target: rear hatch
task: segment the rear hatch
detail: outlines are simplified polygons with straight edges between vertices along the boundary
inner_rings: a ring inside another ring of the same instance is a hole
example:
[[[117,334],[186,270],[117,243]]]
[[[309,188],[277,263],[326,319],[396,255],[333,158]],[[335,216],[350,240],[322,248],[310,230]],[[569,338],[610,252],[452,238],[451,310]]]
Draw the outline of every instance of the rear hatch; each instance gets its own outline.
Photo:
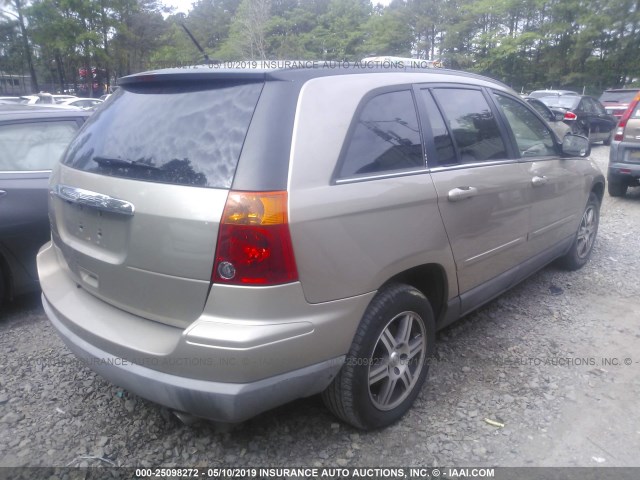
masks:
[[[637,93],[640,91],[640,89],[619,89],[617,90],[608,90],[603,93],[599,99],[599,100],[603,105],[607,113],[614,116],[618,119],[620,119]]]
[[[78,286],[116,307],[146,318],[181,327],[188,325],[202,313],[209,291],[219,224],[251,120],[264,84],[264,76],[254,75],[249,78],[193,80],[186,75],[138,76],[126,82],[90,119],[69,147],[62,163],[52,174],[50,210],[53,242],[63,263]]]

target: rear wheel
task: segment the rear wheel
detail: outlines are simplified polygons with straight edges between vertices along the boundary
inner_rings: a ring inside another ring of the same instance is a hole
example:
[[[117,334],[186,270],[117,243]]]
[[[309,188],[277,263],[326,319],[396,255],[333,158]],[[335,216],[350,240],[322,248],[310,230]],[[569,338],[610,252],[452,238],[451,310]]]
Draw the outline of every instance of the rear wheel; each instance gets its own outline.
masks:
[[[613,131],[611,131],[608,137],[604,140],[603,141],[603,145],[608,146],[611,144],[613,135]]]
[[[593,193],[591,193],[586,206],[577,232],[572,245],[569,251],[561,260],[562,266],[569,270],[576,270],[584,266],[590,258],[597,233],[599,222],[599,213],[600,203],[598,197]]]
[[[338,418],[360,429],[372,429],[388,426],[403,416],[412,405],[426,379],[428,371],[428,360],[434,351],[435,323],[431,307],[425,296],[415,288],[402,284],[394,284],[386,287],[378,292],[365,312],[343,366],[339,373],[322,395],[326,405]]]
[[[621,181],[614,181],[608,180],[608,192],[611,197],[621,197],[625,195],[628,189],[628,185]]]

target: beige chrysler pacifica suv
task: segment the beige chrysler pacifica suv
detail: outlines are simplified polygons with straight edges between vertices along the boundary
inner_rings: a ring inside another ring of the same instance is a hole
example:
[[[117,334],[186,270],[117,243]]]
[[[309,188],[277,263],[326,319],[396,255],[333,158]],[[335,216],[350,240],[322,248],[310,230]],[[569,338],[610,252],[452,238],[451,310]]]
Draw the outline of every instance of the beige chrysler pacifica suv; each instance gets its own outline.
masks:
[[[410,407],[425,382],[437,330],[477,308],[555,259],[574,270],[588,262],[597,230],[605,179],[590,159],[587,138],[569,135],[560,143],[540,116],[509,88],[485,77],[448,70],[400,68],[284,69],[227,70],[206,68],[149,72],[123,78],[111,101],[89,119],[53,172],[50,185],[51,241],[39,252],[38,265],[46,313],[70,349],[109,381],[172,409],[223,422],[238,422],[299,397],[321,393],[327,406],[343,420],[361,429],[383,427],[400,418]]]

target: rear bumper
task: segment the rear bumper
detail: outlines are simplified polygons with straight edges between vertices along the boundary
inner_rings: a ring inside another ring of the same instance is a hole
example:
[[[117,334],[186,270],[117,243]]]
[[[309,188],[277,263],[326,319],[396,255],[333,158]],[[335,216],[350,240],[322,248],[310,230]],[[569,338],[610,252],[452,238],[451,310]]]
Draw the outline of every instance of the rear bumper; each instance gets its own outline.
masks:
[[[255,382],[239,384],[209,381],[186,378],[161,372],[133,363],[95,347],[74,333],[64,325],[43,293],[43,304],[47,315],[69,349],[92,369],[111,382],[152,401],[174,409],[187,412],[200,417],[222,422],[240,422],[262,412],[283,404],[293,399],[308,396],[320,392],[328,386],[343,364],[344,356]]]
[[[630,150],[636,151],[640,150],[640,144],[623,141],[615,141],[611,143],[608,170],[608,180],[618,182],[626,180],[632,182],[640,179],[640,163],[631,162],[625,161]]]
[[[360,319],[374,293],[332,302],[308,304],[299,283],[274,287],[254,288],[213,286],[202,315],[185,329],[152,321],[114,307],[77,285],[69,274],[62,255],[51,242],[40,249],[37,260],[46,314],[70,349],[94,370],[115,384],[152,401],[199,416],[223,422],[237,422],[294,399],[315,394],[325,389],[340,369]]]

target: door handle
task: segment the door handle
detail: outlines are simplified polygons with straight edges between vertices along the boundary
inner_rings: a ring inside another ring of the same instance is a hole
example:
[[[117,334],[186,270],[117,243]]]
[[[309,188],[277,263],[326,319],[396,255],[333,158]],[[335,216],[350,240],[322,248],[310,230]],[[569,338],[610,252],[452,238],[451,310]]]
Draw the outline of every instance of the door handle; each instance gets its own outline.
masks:
[[[0,190],[0,198],[5,196],[6,194],[7,196],[7,192],[3,190]]]
[[[477,188],[473,187],[465,186],[463,187],[457,187],[453,189],[448,192],[448,200],[452,202],[460,201],[475,196],[478,192]]]
[[[545,185],[548,183],[548,178],[544,176],[534,176],[531,181],[532,185],[535,187],[537,187]]]

